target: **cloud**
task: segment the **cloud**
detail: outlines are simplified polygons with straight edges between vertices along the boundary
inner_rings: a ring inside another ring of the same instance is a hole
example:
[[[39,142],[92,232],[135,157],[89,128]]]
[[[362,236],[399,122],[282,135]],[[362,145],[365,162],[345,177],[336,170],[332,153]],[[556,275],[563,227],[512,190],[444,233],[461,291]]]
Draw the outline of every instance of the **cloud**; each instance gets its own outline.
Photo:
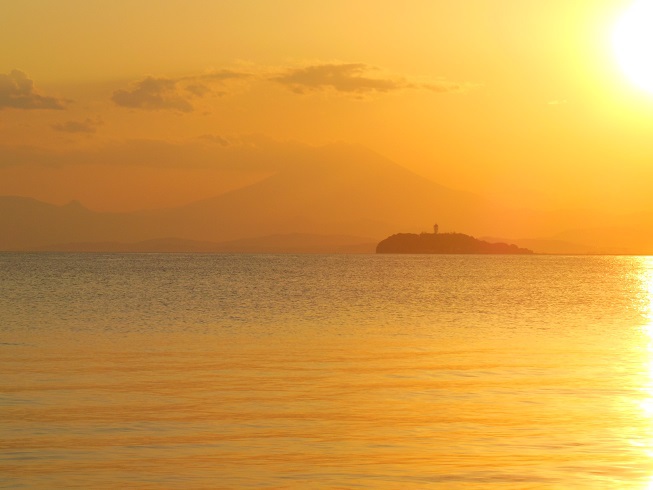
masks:
[[[122,107],[150,110],[172,110],[182,112],[190,112],[194,110],[190,99],[197,97],[203,97],[208,94],[224,95],[224,91],[217,92],[212,88],[216,85],[221,85],[224,81],[247,78],[249,74],[225,70],[198,75],[175,78],[155,77],[149,76],[137,82],[129,89],[116,90],[112,95],[112,99],[115,104]]]
[[[113,102],[119,106],[130,108],[135,108],[147,110],[176,110],[182,112],[191,112],[193,107],[188,100],[178,93],[176,80],[164,78],[157,78],[150,76],[136,83],[131,90],[118,90],[113,93],[112,98]]]
[[[380,93],[411,89],[422,89],[439,93],[462,92],[476,85],[468,83],[450,81],[442,79],[426,82],[418,82],[402,77],[387,77],[372,76],[379,70],[363,63],[331,63],[329,64],[321,64],[292,69],[283,74],[273,77],[272,80],[285,86],[294,92],[301,94],[309,92],[325,91],[329,90],[354,95],[358,97],[375,92]]]
[[[24,72],[14,69],[8,74],[0,74],[0,110],[4,108],[27,109],[25,110],[42,109],[60,110],[64,109],[64,100],[53,97],[41,95],[34,90],[34,83]]]
[[[458,82],[440,79],[442,80],[415,85],[415,88],[422,88],[437,93],[456,93],[465,92],[480,85],[467,82]]]
[[[294,92],[301,93],[330,89],[341,92],[359,95],[372,92],[387,92],[404,88],[407,84],[400,80],[373,78],[365,75],[371,68],[361,63],[348,63],[346,64],[326,64],[309,66],[290,70],[286,73],[271,79],[289,88]]]
[[[216,134],[205,134],[198,137],[198,139],[217,144],[223,147],[233,146],[234,142],[232,138],[228,138],[224,136]]]
[[[205,85],[197,83],[186,86],[186,91],[197,97],[202,97],[211,92],[211,89]]]
[[[228,80],[241,79],[252,77],[249,73],[239,72],[234,71],[230,70],[221,70],[219,71],[213,71],[199,75],[179,78],[180,81],[188,80],[195,81],[220,82]]]
[[[67,148],[56,150],[32,146],[6,145],[0,144],[0,168],[25,165],[55,168],[73,165],[87,165],[147,167],[157,169],[210,169],[234,173],[264,173],[277,171],[294,161],[305,161],[310,159],[303,154],[309,146],[294,142],[279,141],[257,134],[231,134],[227,135],[213,134],[176,142],[157,140],[139,139],[108,142],[94,147]]]
[[[87,118],[83,121],[68,121],[51,125],[52,129],[60,132],[75,133],[80,133],[91,134],[96,132],[98,126],[101,125],[101,121]]]
[[[225,88],[226,84],[240,81],[251,82],[271,82],[280,84],[298,94],[321,92],[334,92],[361,98],[374,93],[386,93],[404,90],[425,90],[437,93],[464,92],[478,85],[465,82],[459,82],[442,79],[416,81],[406,77],[383,75],[381,70],[363,63],[323,63],[296,68],[290,68],[283,71],[270,74],[270,70],[249,70],[250,72],[227,70],[214,71],[202,74],[173,78],[148,76],[134,83],[131,87],[114,91],[112,99],[115,104],[122,107],[146,110],[171,110],[181,112],[191,112],[195,109],[194,104],[196,99],[208,96],[223,96],[228,93]]]

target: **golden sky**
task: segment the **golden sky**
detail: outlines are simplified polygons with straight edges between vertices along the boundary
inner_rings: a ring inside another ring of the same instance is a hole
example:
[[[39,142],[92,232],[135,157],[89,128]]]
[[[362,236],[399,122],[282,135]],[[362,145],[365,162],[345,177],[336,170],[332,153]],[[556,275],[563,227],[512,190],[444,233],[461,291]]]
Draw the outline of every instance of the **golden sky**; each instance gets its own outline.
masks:
[[[30,196],[60,204],[76,198],[95,210],[123,210],[178,204],[210,196],[265,175],[266,170],[248,163],[236,146],[256,147],[269,156],[290,141],[314,146],[339,141],[363,145],[443,185],[492,197],[513,205],[546,208],[582,207],[623,212],[653,210],[648,184],[653,176],[653,95],[637,86],[620,68],[611,43],[615,24],[633,0],[408,0],[403,2],[372,0],[221,0],[31,0],[5,3],[0,21],[0,41],[5,47],[0,62],[0,193]],[[211,163],[231,158],[232,165]]]

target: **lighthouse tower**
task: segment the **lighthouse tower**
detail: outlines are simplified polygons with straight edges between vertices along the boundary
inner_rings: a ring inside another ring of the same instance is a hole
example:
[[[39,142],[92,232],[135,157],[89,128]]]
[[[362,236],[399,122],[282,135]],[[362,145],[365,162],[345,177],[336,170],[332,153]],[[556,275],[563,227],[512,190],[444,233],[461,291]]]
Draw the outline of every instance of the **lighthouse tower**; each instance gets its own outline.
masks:
[[[434,232],[434,234],[438,234],[439,228],[438,224],[434,224],[433,228]]]

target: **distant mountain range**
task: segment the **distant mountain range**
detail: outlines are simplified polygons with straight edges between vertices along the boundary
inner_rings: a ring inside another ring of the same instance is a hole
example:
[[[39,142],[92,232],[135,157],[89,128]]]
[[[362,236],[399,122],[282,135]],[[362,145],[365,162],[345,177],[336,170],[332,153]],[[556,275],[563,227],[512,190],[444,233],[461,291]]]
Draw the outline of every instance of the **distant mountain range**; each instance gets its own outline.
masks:
[[[34,251],[71,252],[140,253],[144,252],[161,253],[244,253],[259,254],[350,253],[373,253],[376,243],[368,238],[340,235],[324,235],[291,234],[287,235],[276,235],[247,239],[234,240],[220,243],[172,238],[154,239],[131,243],[117,242],[79,242],[45,246]]]
[[[294,152],[273,175],[257,183],[207,199],[174,208],[128,213],[94,212],[76,201],[60,207],[25,197],[0,196],[0,250],[178,251],[255,252],[373,252],[375,243],[397,231],[417,232],[429,229],[437,221],[443,230],[459,231],[483,237],[527,237],[520,240],[496,239],[546,253],[653,253],[652,216],[608,217],[587,211],[543,212],[505,207],[473,194],[444,187],[418,175],[367,149],[357,146],[337,144]]]

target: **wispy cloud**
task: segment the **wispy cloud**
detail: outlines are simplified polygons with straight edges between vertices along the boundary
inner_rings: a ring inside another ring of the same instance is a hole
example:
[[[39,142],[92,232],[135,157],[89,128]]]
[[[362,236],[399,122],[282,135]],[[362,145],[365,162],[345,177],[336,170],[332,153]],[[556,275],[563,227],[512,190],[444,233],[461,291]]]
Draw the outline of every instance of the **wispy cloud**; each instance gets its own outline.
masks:
[[[331,91],[358,96],[374,93],[384,93],[409,89],[424,89],[439,93],[452,92],[461,92],[469,89],[473,84],[445,80],[441,79],[427,82],[417,82],[405,77],[380,76],[377,69],[363,63],[330,63],[326,64],[316,64],[304,67],[291,69],[270,79],[285,86],[294,92],[300,94],[322,91]]]
[[[112,100],[117,106],[147,110],[170,110],[182,112],[190,112],[194,110],[192,99],[198,97],[203,97],[208,94],[223,95],[224,91],[216,91],[215,86],[221,86],[223,81],[246,78],[251,75],[228,70],[217,71],[200,75],[175,78],[155,77],[149,76],[136,82],[128,89],[116,90],[112,96]]]
[[[437,93],[458,93],[465,92],[481,86],[478,84],[467,82],[459,82],[441,79],[435,81],[419,84],[414,84],[414,88],[420,88]]]
[[[202,168],[220,170],[231,172],[267,172],[277,170],[285,165],[304,145],[291,142],[280,142],[261,135],[233,134],[226,135],[216,134],[210,134],[195,138],[176,142],[150,139],[137,139],[109,142],[93,147],[74,147],[56,150],[32,146],[6,145],[0,144],[0,168],[9,166],[32,165],[55,167],[74,165],[98,165],[188,169],[193,168]]]
[[[96,132],[99,125],[101,125],[101,120],[93,120],[88,118],[83,121],[68,121],[51,125],[52,129],[56,131],[63,132],[72,133],[91,134]]]
[[[330,89],[340,92],[359,94],[374,92],[387,92],[405,87],[405,81],[371,77],[366,75],[371,69],[366,65],[361,63],[348,63],[346,64],[330,64],[314,65],[290,70],[283,74],[271,79],[289,88],[296,93],[302,93]]]
[[[165,78],[157,78],[149,76],[144,79],[134,84],[132,88],[127,90],[123,89],[115,91],[112,96],[113,102],[119,106],[123,107],[150,110],[175,110],[183,112],[191,112],[193,108],[189,101],[180,94],[177,87],[177,81]]]
[[[216,144],[220,146],[225,147],[231,146],[238,142],[236,139],[235,143],[233,138],[229,138],[225,136],[217,134],[205,134],[198,137],[198,139],[208,142]]]
[[[0,109],[9,108],[29,110],[39,109],[60,110],[65,108],[65,100],[54,97],[42,95],[35,90],[33,80],[28,77],[27,74],[19,70],[14,69],[8,74],[0,74]]]
[[[405,90],[423,90],[439,93],[463,92],[478,86],[477,84],[453,81],[441,78],[421,80],[403,76],[388,75],[379,69],[364,63],[318,63],[306,66],[280,69],[273,71],[251,67],[247,72],[226,69],[202,74],[174,78],[148,76],[133,83],[130,87],[114,91],[111,98],[116,105],[127,108],[156,111],[169,110],[185,113],[192,112],[195,108],[195,99],[211,96],[222,96],[228,94],[227,82],[274,83],[279,84],[298,94],[329,92],[361,98],[374,93],[387,93]]]

